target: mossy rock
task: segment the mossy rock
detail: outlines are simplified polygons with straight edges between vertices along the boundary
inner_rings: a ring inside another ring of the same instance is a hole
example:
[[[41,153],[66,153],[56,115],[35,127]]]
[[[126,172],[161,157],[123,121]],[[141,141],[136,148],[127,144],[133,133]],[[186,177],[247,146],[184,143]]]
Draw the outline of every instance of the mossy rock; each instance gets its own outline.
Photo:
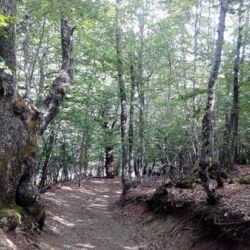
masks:
[[[248,185],[250,185],[250,175],[244,175],[246,176],[242,176],[237,179],[238,183]]]
[[[15,229],[17,226],[21,224],[21,217],[22,219],[21,209],[14,207],[15,208],[7,209],[1,209],[0,212],[0,228],[2,228],[7,231],[11,231]]]

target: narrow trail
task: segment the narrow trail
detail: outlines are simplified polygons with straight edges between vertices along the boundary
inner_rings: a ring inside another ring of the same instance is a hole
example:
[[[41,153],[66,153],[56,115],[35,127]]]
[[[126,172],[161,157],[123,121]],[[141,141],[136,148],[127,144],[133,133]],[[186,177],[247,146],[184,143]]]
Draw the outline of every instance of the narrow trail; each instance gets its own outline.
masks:
[[[49,209],[45,228],[39,239],[41,249],[47,250],[78,249],[92,249],[109,250],[132,249],[145,249],[134,235],[136,235],[135,229],[130,225],[120,225],[117,221],[112,218],[112,213],[109,208],[110,202],[119,198],[121,191],[121,187],[119,181],[113,180],[92,179],[79,188],[75,183],[64,185],[43,195],[45,202]]]

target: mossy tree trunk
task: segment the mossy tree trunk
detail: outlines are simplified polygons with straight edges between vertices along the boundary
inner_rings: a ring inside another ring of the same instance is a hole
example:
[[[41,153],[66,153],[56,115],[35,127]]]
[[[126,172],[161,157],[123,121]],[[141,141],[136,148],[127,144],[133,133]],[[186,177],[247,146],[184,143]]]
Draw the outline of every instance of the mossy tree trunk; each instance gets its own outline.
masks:
[[[207,101],[205,109],[205,113],[202,122],[202,143],[200,160],[199,165],[199,175],[205,191],[207,194],[207,199],[208,203],[212,204],[216,204],[218,201],[218,196],[215,190],[210,187],[208,173],[208,169],[211,163],[212,159],[212,145],[213,129],[213,125],[215,106],[215,84],[218,77],[221,61],[221,57],[224,40],[225,23],[226,15],[228,10],[228,6],[231,1],[229,0],[220,0],[220,10],[218,30],[218,36],[216,42],[212,67],[208,83],[208,90]]]
[[[0,155],[0,207],[3,208],[15,206],[15,203],[23,207],[36,218],[37,222],[42,226],[45,218],[43,207],[40,202],[39,194],[32,181],[33,171],[36,165],[36,154],[38,147],[38,141],[39,137],[44,131],[59,110],[59,107],[63,100],[68,86],[70,83],[70,78],[72,62],[72,39],[74,27],[72,27],[66,19],[61,19],[61,26],[62,54],[62,65],[61,70],[52,85],[47,96],[43,102],[40,110],[28,103],[19,95],[16,89],[16,62],[15,39],[15,25],[11,22],[0,34],[0,57],[6,66],[0,68],[0,142],[1,146]],[[7,16],[14,17],[16,14],[16,1],[12,0],[0,1],[0,12]]]

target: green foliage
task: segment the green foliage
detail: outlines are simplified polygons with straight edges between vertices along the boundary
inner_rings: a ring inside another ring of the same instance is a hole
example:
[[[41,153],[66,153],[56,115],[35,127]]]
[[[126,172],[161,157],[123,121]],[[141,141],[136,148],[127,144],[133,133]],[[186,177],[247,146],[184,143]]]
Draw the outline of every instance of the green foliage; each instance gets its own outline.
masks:
[[[7,74],[11,75],[12,73],[11,69],[9,69],[9,68],[6,64],[4,60],[0,57],[0,69],[4,70],[6,74]]]
[[[10,18],[4,15],[0,14],[0,27],[7,27],[9,23],[9,20]]]
[[[4,39],[8,39],[8,36],[5,30],[5,28],[9,27],[8,26],[16,21],[16,18],[14,17],[7,16],[0,13],[0,36],[4,37]]]
[[[129,104],[131,82],[130,69],[131,63],[135,67],[137,87],[135,91],[134,110],[134,157],[138,157],[140,146],[140,113],[139,90],[143,92],[145,101],[144,114],[145,122],[144,126],[146,161],[149,167],[155,162],[157,166],[167,161],[175,161],[184,167],[193,166],[199,153],[202,118],[206,100],[207,84],[213,57],[213,51],[216,35],[215,28],[217,24],[218,6],[212,6],[209,1],[188,0],[182,1],[166,1],[124,0],[122,6],[122,49],[124,61],[127,100]],[[28,49],[29,55],[29,69],[33,65],[42,33],[42,25],[45,18],[45,29],[34,70],[32,85],[32,97],[34,103],[44,98],[59,69],[61,58],[59,22],[61,17],[67,16],[77,28],[75,36],[74,57],[75,72],[70,91],[56,120],[47,131],[41,144],[39,171],[42,167],[45,159],[46,148],[51,130],[55,130],[55,139],[48,176],[49,182],[55,177],[57,172],[62,172],[64,165],[72,173],[78,172],[79,166],[86,164],[94,172],[103,168],[105,147],[112,146],[116,166],[119,166],[121,157],[120,120],[120,107],[117,84],[117,61],[115,47],[115,6],[113,1],[105,0],[96,1],[78,0],[68,1],[26,0],[19,3],[18,24],[18,76],[18,84],[21,94],[25,87],[22,48],[24,33],[22,22],[27,10],[32,16]],[[225,122],[225,116],[230,110],[232,98],[233,63],[235,51],[235,42],[237,27],[236,17],[229,14],[226,34],[228,38],[224,45],[222,65],[216,89],[215,142],[215,158],[220,150]],[[249,78],[249,62],[246,58],[242,65],[240,100],[239,147],[242,151],[241,155],[247,155],[249,151],[249,129],[250,125],[249,104],[250,97]],[[246,24],[244,39],[247,48],[250,40],[249,29]],[[44,65],[44,83],[40,86],[42,61]],[[107,122],[109,126],[116,121],[113,129],[104,128]],[[196,48],[194,29],[197,20],[197,27]],[[0,17],[0,22],[7,22],[6,17]],[[142,77],[140,78],[140,64],[142,68]]]

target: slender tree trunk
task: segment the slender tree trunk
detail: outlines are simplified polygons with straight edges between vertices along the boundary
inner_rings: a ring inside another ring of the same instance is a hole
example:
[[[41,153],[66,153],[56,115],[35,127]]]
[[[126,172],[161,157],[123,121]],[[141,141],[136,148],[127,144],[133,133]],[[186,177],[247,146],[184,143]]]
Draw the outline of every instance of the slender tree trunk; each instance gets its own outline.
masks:
[[[130,94],[130,100],[129,119],[129,173],[131,177],[132,173],[135,164],[134,163],[133,147],[134,145],[134,101],[136,82],[136,77],[135,68],[133,60],[132,60],[130,68],[131,85]],[[135,171],[136,178],[137,177],[139,177],[139,175],[138,171]]]
[[[165,46],[167,51],[168,69],[168,78],[167,91],[166,108],[165,112],[164,131],[165,134],[164,139],[164,146],[163,155],[164,163],[169,163],[170,161],[168,156],[169,154],[168,138],[169,130],[168,132],[169,125],[168,125],[171,112],[171,104],[170,102],[172,93],[173,75],[173,70],[172,61],[169,45],[167,40]]]
[[[42,56],[41,57],[39,61],[39,80],[37,94],[36,105],[38,108],[41,104],[43,99],[44,90],[45,76],[45,62],[47,55],[47,48],[43,48]]]
[[[23,28],[24,36],[22,44],[23,50],[24,63],[23,70],[24,68],[25,82],[25,98],[28,100],[30,100],[31,96],[30,97],[31,87],[29,79],[30,80],[29,75],[30,77],[29,66],[29,47],[30,27],[30,19],[31,17],[28,11],[26,11],[26,15],[25,13],[23,24],[22,23]]]
[[[39,186],[39,190],[40,190],[44,187],[46,182],[47,176],[48,171],[47,171],[50,164],[52,153],[54,143],[55,139],[55,132],[53,128],[52,129],[50,135],[48,139],[48,145],[46,145],[46,154],[45,159],[42,170],[41,178],[38,188]]]
[[[129,154],[128,131],[128,122],[127,101],[125,84],[124,75],[124,66],[122,54],[122,41],[121,18],[121,0],[116,0],[116,48],[117,56],[118,76],[119,90],[120,96],[121,110],[121,114],[120,118],[121,122],[121,133],[122,155],[122,182],[124,194],[130,187],[129,164]]]
[[[85,135],[82,131],[81,139],[80,152],[79,161],[78,165],[79,163],[79,173],[78,178],[79,182],[78,184],[79,188],[81,186],[82,172],[83,159],[84,153],[85,137]]]
[[[217,194],[215,190],[211,188],[209,184],[208,169],[212,160],[212,146],[213,128],[213,124],[215,104],[215,84],[218,77],[219,70],[221,61],[221,55],[224,41],[225,21],[226,15],[228,8],[229,0],[221,0],[218,30],[218,35],[215,48],[212,68],[209,79],[208,84],[208,92],[207,103],[205,109],[205,114],[202,121],[202,140],[201,155],[199,165],[200,170],[199,173],[202,184],[205,191],[207,195],[207,199],[208,203],[212,204],[216,204],[219,199]]]
[[[193,47],[194,53],[193,70],[193,74],[194,76],[192,82],[193,82],[192,89],[192,106],[191,127],[191,131],[193,139],[193,143],[192,141],[194,151],[194,155],[198,156],[199,146],[199,137],[197,132],[198,128],[197,124],[198,122],[196,118],[196,92],[197,80],[196,76],[197,70],[197,65],[198,45],[198,39],[200,28],[200,23],[202,8],[201,9],[202,1],[198,1],[196,5],[195,25],[194,28],[194,43]],[[195,156],[195,159],[191,162],[196,166],[197,166],[199,162],[199,158]]]
[[[144,25],[140,23],[140,47],[139,56],[138,61],[139,59],[138,66],[138,76],[137,85],[139,100],[139,138],[140,142],[139,149],[139,169],[141,169],[144,176],[146,174],[145,145],[145,88],[145,83],[143,77],[143,45]]]
[[[223,187],[223,182],[221,176],[221,172],[223,168],[230,170],[234,169],[235,158],[236,144],[238,132],[239,112],[239,105],[240,73],[240,53],[242,45],[242,12],[243,0],[241,0],[239,10],[239,22],[238,35],[236,43],[235,57],[233,67],[233,94],[231,110],[229,116],[226,117],[223,142],[222,148],[219,155],[219,164],[217,177],[217,181],[218,187]]]
[[[27,82],[26,83],[30,89],[31,84],[32,84],[35,68],[39,55],[41,47],[42,47],[43,37],[44,39],[45,29],[46,21],[47,17],[45,16],[44,15],[42,27],[41,30],[41,32],[39,40],[39,43],[37,47],[34,59],[30,67],[29,73],[29,77]]]

